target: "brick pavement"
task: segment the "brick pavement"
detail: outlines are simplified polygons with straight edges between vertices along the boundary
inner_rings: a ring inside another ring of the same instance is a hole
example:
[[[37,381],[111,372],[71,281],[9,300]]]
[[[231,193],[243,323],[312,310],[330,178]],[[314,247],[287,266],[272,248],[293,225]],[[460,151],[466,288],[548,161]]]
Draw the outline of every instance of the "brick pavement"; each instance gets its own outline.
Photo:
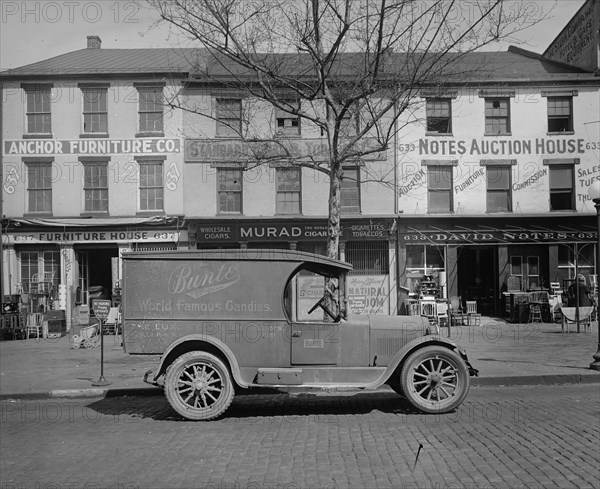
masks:
[[[443,415],[415,414],[400,397],[391,392],[286,396],[237,396],[225,418],[207,423],[184,422],[174,413],[163,398],[151,396],[142,398],[62,399],[8,401],[0,402],[0,446],[3,455],[0,465],[0,488],[118,487],[132,489],[139,487],[252,488],[409,488],[413,489],[444,488],[496,489],[597,488],[600,484],[599,432],[599,391],[597,385],[572,385],[559,388],[544,386],[475,389],[456,412]]]
[[[480,377],[471,379],[473,385],[498,385],[600,382],[600,373],[588,369],[598,342],[597,325],[593,323],[592,332],[561,334],[559,324],[510,324],[502,320],[483,318],[481,327],[452,327],[451,338],[466,349],[472,364],[480,370]],[[108,334],[105,338],[105,353],[104,376],[112,384],[106,387],[95,387],[91,384],[100,378],[100,348],[88,349],[71,349],[72,342],[68,336],[57,339],[35,339],[0,342],[0,398],[15,397],[46,397],[50,395],[96,395],[108,392],[119,394],[144,391],[151,393],[157,390],[142,382],[144,371],[157,365],[159,356],[136,356],[125,354],[120,345],[120,338]]]

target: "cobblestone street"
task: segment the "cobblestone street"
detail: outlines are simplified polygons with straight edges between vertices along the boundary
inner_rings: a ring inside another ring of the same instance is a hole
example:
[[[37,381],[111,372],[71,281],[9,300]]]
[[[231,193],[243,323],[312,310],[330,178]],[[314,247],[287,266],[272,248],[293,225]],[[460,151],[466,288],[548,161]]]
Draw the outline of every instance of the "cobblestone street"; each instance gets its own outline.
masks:
[[[444,415],[424,415],[412,412],[407,403],[391,392],[237,396],[225,418],[212,422],[187,422],[176,416],[162,396],[99,399],[5,401],[1,403],[1,489],[108,487],[130,489],[141,487],[257,488],[268,487],[304,488],[383,487],[406,488],[597,488],[600,482],[599,437],[599,390],[596,384],[590,386],[474,388],[458,411]]]

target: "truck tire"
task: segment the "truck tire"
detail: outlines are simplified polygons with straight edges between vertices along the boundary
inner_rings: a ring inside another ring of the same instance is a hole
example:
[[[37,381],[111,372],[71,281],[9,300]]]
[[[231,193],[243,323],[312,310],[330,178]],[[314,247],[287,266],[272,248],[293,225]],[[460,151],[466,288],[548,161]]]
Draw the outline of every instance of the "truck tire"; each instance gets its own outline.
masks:
[[[467,395],[469,388],[469,373],[466,365],[462,358],[455,352],[445,347],[432,345],[420,349],[414,352],[406,359],[401,372],[401,383],[404,395],[413,407],[427,413],[445,413],[453,410],[459,406]]]
[[[234,394],[234,388],[229,371],[224,362],[217,357],[209,353],[201,351],[192,351],[178,357],[168,368],[166,372],[164,388],[167,399],[174,410],[183,417],[192,420],[208,420],[216,418],[225,412],[233,400]]]

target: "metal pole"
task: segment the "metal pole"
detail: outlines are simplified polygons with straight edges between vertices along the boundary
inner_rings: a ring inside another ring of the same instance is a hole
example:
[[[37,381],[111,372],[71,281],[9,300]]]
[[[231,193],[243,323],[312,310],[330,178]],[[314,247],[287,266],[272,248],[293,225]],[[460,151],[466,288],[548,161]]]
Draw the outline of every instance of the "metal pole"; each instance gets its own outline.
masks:
[[[593,200],[597,215],[597,231],[596,254],[596,270],[595,268],[596,276],[596,287],[600,286],[599,282],[600,278],[599,268],[600,268],[600,199],[593,199]],[[598,344],[596,353],[593,355],[594,361],[590,365],[589,369],[600,371],[600,312],[598,304],[599,300],[597,298],[596,309],[596,317],[598,329]]]

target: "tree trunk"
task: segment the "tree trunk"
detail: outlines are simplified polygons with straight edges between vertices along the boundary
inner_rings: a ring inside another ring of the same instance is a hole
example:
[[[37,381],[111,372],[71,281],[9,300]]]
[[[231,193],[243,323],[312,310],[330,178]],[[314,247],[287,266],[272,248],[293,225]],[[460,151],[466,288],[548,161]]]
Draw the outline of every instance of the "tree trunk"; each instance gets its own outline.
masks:
[[[327,229],[327,257],[335,259],[339,259],[339,239],[341,232],[341,228],[340,217],[341,213],[340,209],[341,203],[341,180],[343,172],[340,163],[331,161],[329,196],[329,215]]]

